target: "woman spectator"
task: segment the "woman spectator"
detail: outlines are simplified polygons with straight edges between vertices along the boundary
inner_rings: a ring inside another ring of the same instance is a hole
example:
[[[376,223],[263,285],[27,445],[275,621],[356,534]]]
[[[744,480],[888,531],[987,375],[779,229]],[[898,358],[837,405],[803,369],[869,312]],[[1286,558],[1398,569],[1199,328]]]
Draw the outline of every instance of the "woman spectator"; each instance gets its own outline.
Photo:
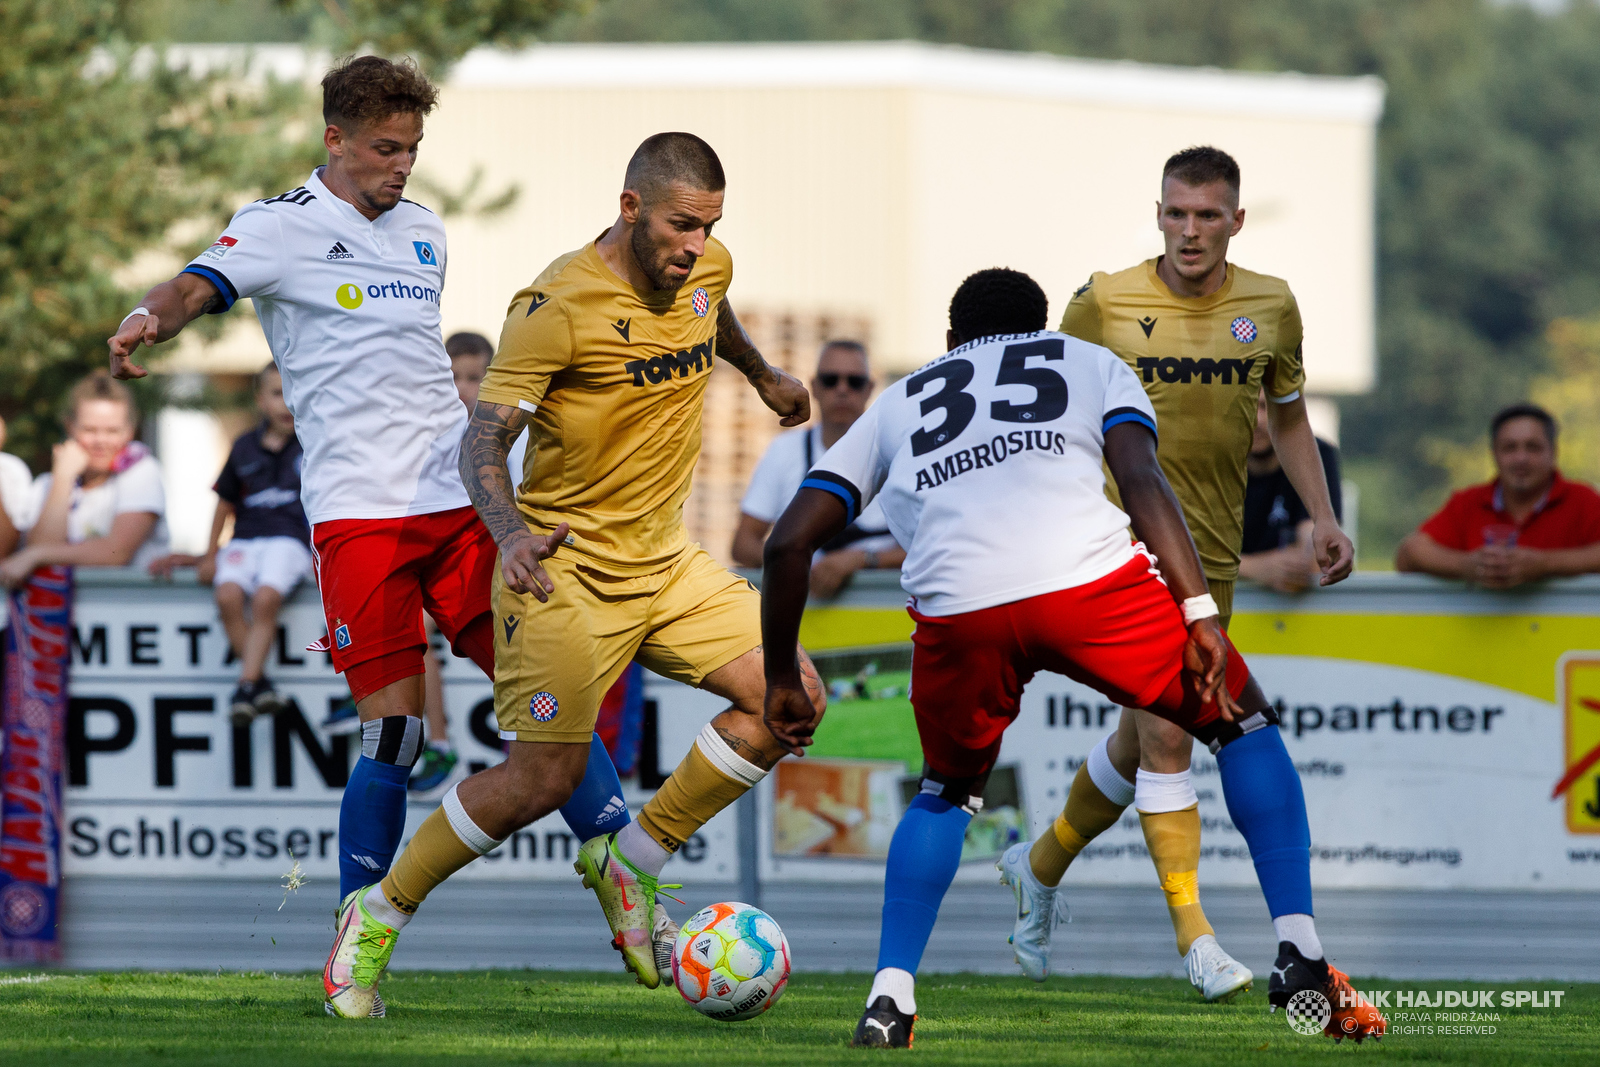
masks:
[[[22,533],[31,523],[33,477],[27,465],[21,458],[9,453],[0,452],[0,557],[8,556],[20,545]],[[0,418],[0,448],[3,448],[6,438],[6,423]],[[0,630],[5,626],[5,612],[0,609]]]
[[[160,467],[146,446],[134,439],[137,424],[133,396],[127,387],[100,370],[75,386],[68,396],[66,424],[69,439],[54,448],[52,471],[37,478],[33,488],[33,522],[24,547],[0,563],[0,584],[14,588],[24,583],[36,568],[47,565],[98,566],[142,565],[168,551]]]

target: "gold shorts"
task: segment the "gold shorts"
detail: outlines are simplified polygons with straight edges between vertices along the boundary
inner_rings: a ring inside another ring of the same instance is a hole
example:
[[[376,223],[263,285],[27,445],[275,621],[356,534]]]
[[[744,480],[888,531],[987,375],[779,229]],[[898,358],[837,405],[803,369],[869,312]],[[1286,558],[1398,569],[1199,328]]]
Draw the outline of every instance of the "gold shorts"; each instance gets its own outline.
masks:
[[[1219,625],[1226,631],[1230,624],[1233,611],[1234,590],[1236,582],[1232,580],[1226,581],[1213,580],[1207,577],[1208,590],[1219,608]]]
[[[692,543],[672,567],[649,575],[620,578],[601,573],[559,552],[542,564],[555,588],[547,602],[506,589],[499,567],[495,568],[492,595],[496,625],[495,708],[502,740],[589,744],[604,696],[633,659],[659,674],[697,687],[712,672],[760,645],[760,595],[750,583],[729,571]]]

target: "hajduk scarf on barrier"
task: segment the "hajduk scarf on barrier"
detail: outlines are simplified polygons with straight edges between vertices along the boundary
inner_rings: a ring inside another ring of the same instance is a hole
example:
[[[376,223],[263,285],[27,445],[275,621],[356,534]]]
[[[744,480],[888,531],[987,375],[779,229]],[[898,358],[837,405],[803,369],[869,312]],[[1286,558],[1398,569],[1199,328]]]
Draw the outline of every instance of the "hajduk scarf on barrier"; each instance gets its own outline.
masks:
[[[72,569],[53,566],[38,569],[27,584],[7,598],[11,623],[5,631],[3,705],[0,709],[0,958],[37,962],[58,962],[62,956],[59,937],[64,729],[67,711],[72,599]]]

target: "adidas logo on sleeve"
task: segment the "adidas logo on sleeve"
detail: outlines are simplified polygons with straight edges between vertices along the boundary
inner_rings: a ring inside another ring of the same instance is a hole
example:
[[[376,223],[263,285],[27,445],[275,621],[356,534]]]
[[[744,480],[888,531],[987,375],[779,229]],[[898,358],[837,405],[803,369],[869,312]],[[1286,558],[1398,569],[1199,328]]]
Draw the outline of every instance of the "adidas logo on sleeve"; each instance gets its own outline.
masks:
[[[331,249],[327,252],[326,259],[331,261],[338,260],[350,260],[355,258],[353,253],[349,252],[347,248],[340,242],[335,242]]]

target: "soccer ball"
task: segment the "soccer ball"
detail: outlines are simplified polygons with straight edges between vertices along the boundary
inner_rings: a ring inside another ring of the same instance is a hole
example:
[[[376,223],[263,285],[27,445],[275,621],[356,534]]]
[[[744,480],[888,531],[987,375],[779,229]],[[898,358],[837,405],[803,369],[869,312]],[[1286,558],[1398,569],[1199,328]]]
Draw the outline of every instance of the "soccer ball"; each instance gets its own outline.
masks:
[[[689,919],[680,930],[672,956],[672,971],[675,987],[694,1009],[715,1020],[732,1022],[750,1019],[770,1009],[780,998],[789,979],[791,964],[789,944],[776,922],[762,910],[736,901],[709,905]]]

